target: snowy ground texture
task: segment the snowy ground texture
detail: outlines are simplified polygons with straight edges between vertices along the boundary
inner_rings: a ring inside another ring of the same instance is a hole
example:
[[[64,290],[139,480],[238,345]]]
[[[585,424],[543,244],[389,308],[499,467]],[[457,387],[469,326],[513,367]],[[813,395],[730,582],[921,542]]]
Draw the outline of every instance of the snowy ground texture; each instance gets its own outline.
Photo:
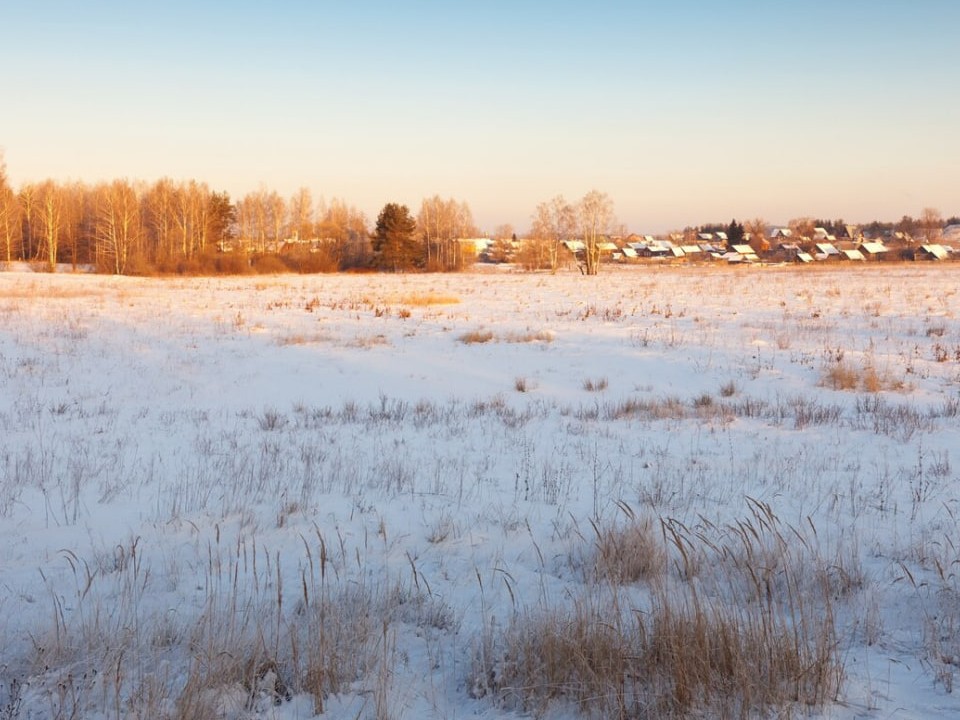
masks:
[[[960,270],[919,264],[899,267],[614,269],[597,277],[495,273],[160,280],[0,272],[0,718],[459,718],[787,714],[831,718],[955,718],[960,710],[960,466]],[[769,703],[731,658],[714,656],[721,636],[764,646],[746,675],[765,678],[784,636],[801,647],[786,703]],[[663,651],[669,617],[698,628],[708,663],[731,668],[712,688],[693,678],[692,660],[680,673],[663,669],[681,650]],[[610,665],[612,651],[588,651],[599,635],[634,648]],[[575,627],[584,633],[549,645],[543,637]]]

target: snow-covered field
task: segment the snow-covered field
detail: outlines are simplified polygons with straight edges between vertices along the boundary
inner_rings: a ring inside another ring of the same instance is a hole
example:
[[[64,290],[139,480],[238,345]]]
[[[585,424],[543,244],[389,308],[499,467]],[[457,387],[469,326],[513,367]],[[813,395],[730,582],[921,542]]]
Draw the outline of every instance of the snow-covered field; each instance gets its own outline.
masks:
[[[495,273],[158,280],[0,272],[0,718],[426,718],[611,715],[650,717],[697,708],[699,688],[683,703],[676,678],[660,677],[661,652],[608,683],[622,694],[612,701],[579,676],[564,686],[520,671],[546,659],[545,645],[516,643],[526,627],[569,628],[584,606],[619,636],[655,626],[674,596],[679,617],[738,617],[733,634],[782,622],[790,636],[819,647],[826,678],[793,711],[822,718],[954,718],[960,710],[960,465],[960,270],[920,264],[893,268],[616,268],[597,277]],[[739,675],[720,682],[734,697],[746,683]],[[712,696],[719,715],[738,703]],[[644,685],[636,667],[662,687]]]

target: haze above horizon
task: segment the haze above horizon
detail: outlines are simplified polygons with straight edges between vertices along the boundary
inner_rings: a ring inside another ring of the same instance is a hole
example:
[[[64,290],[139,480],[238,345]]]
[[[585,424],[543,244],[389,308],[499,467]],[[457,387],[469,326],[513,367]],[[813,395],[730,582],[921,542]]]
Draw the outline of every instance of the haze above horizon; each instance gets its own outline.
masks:
[[[12,184],[41,180],[196,179],[237,199],[263,185],[288,197],[303,185],[317,198],[342,198],[374,218],[385,202],[404,202],[416,213],[422,198],[436,194],[467,201],[482,229],[507,222],[524,231],[537,204],[561,193],[572,202],[594,187],[611,195],[619,221],[635,232],[662,232],[687,225],[761,216],[775,223],[805,215],[864,221],[920,214],[924,207],[937,207],[945,216],[960,213],[960,96],[960,43],[956,41],[960,4],[948,0],[811,2],[645,2],[456,4],[425,0],[410,3],[222,2],[152,4],[39,0],[5,7],[0,62],[6,69],[0,136]]]

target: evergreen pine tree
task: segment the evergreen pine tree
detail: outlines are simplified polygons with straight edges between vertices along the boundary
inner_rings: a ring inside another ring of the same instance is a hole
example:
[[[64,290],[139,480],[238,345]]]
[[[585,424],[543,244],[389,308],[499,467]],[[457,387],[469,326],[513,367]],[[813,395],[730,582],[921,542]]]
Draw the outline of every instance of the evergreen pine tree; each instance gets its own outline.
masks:
[[[424,253],[422,244],[415,237],[416,223],[407,206],[388,202],[381,211],[377,220],[373,243],[377,266],[382,269],[394,272],[406,271],[422,266]]]

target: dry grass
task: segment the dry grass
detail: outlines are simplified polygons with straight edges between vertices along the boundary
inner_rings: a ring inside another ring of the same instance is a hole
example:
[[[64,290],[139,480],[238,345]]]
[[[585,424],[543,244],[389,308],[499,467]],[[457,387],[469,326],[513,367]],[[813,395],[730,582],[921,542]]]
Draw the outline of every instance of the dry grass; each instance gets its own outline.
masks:
[[[506,334],[501,338],[504,342],[517,344],[538,342],[547,343],[551,343],[554,339],[554,334],[550,331],[543,330],[539,331],[511,332]]]
[[[277,338],[276,343],[282,347],[287,346],[297,346],[317,344],[331,342],[334,338],[327,334],[321,333],[296,333],[292,334],[286,335]]]
[[[84,284],[73,284],[58,275],[47,275],[48,282],[34,279],[28,282],[24,282],[17,279],[8,283],[0,283],[0,300],[28,300],[33,301],[50,300],[103,299],[108,296],[110,290],[117,290],[117,288],[106,288],[101,285]]]
[[[414,293],[402,296],[398,299],[399,304],[415,307],[420,307],[457,304],[461,302],[459,297],[434,293]]]
[[[740,717],[769,714],[798,704],[817,708],[836,697],[843,677],[829,586],[823,581],[823,564],[800,531],[784,527],[766,504],[750,501],[750,516],[725,529],[709,526],[690,531],[673,523],[670,544],[665,546],[648,524],[631,525],[626,531],[598,532],[598,565],[610,578],[662,574],[661,563],[632,565],[637,556],[665,557],[670,546],[678,568],[689,563],[688,555],[701,555],[708,561],[694,583],[690,574],[681,572],[651,586],[649,606],[626,611],[619,590],[588,584],[569,607],[545,606],[517,615],[507,628],[488,627],[478,646],[471,691],[475,697],[492,695],[503,707],[541,714],[551,702],[562,700],[576,704],[586,716],[623,718]]]
[[[463,334],[458,337],[459,341],[465,344],[487,343],[493,341],[500,341],[513,344],[534,343],[552,343],[555,335],[549,331],[510,332],[498,337],[490,330],[477,329]]]
[[[649,582],[661,577],[667,566],[667,557],[659,531],[647,517],[639,521],[630,511],[628,523],[617,526],[602,528],[593,523],[595,538],[595,553],[593,565],[593,572],[595,579],[621,583],[644,581]]]
[[[874,393],[885,391],[895,391],[900,392],[908,389],[907,383],[887,372],[878,371],[874,365],[868,363],[861,367],[842,359],[827,365],[823,372],[822,385],[837,390],[847,390]]]
[[[583,381],[583,389],[588,392],[602,392],[608,388],[608,379],[605,377],[600,377],[595,379],[588,378]]]
[[[494,339],[494,334],[492,331],[479,329],[464,333],[457,338],[459,342],[466,344],[481,344],[489,342]]]
[[[391,345],[391,342],[387,336],[382,334],[373,334],[371,335],[358,335],[344,345],[346,347],[356,349],[370,349],[376,347]]]

